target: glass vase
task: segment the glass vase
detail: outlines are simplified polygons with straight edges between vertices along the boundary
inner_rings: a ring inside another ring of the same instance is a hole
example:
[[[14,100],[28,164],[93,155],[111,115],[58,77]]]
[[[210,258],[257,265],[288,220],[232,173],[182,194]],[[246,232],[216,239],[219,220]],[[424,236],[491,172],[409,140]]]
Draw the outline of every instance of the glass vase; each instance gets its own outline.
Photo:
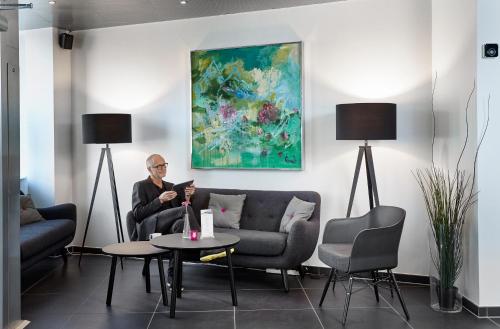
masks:
[[[452,255],[447,248],[450,248],[450,244],[446,244],[447,240],[443,233],[437,231],[437,235],[442,235],[438,237],[438,241],[445,241],[440,244],[440,248],[437,249],[436,240],[433,236],[430,241],[431,245],[431,260],[429,277],[430,281],[430,305],[433,310],[445,313],[458,313],[462,311],[462,296],[455,284],[454,277],[451,276],[454,268]]]
[[[189,221],[189,217],[187,213],[184,216],[184,224],[183,228],[182,237],[185,239],[190,239],[190,232],[191,230]]]

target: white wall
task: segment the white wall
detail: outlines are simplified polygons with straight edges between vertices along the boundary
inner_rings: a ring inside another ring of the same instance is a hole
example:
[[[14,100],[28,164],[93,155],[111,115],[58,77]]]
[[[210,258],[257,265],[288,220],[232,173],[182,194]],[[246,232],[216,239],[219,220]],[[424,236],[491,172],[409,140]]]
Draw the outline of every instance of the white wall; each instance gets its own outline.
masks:
[[[72,127],[71,94],[71,50],[63,49],[58,45],[58,34],[60,33],[57,29],[53,29],[53,56],[54,94],[54,107],[53,111],[54,123],[54,152],[55,156],[54,167],[54,180],[55,204],[73,201],[72,190],[73,179],[72,174],[72,140],[73,142]]]
[[[476,8],[475,1],[467,0],[441,0],[432,2],[432,66],[433,76],[437,75],[434,101],[436,113],[436,132],[435,157],[436,165],[451,168],[455,167],[462,147],[466,137],[465,112],[468,97],[473,88],[476,77],[476,69],[475,65],[476,55],[475,45],[476,35]],[[477,208],[470,211],[465,230],[464,263],[462,277],[459,284],[464,295],[475,303],[479,303],[478,265]],[[472,173],[474,149],[477,144],[476,135],[476,93],[474,93],[468,110],[469,130],[469,143],[460,167]]]
[[[482,58],[481,50],[484,43],[500,43],[500,23],[497,18],[500,11],[500,3],[495,0],[479,0],[477,14],[477,40],[476,44],[478,87],[477,101],[478,127],[477,131],[479,135],[482,124],[486,121],[487,105],[488,96],[491,95],[490,108],[490,125],[480,155],[478,165],[478,190],[480,191],[478,209],[479,273],[480,306],[500,306],[500,241],[498,237],[500,230],[500,221],[498,217],[498,188],[500,184],[500,176],[498,172],[498,162],[500,158],[498,150],[498,141],[500,137],[500,115],[498,111],[500,104],[500,58]]]
[[[422,199],[410,170],[428,166],[430,161],[431,19],[431,4],[429,0],[352,0],[346,2],[214,17],[82,31],[75,33],[75,47],[72,54],[72,104],[74,111],[74,196],[80,218],[76,242],[81,241],[99,155],[99,146],[81,144],[81,113],[128,112],[133,114],[133,144],[112,145],[122,218],[131,207],[131,193],[133,182],[147,177],[144,160],[152,151],[165,154],[170,164],[167,179],[176,182],[193,177],[199,187],[225,187],[282,190],[308,189],[318,191],[322,197],[322,225],[329,219],[345,215],[359,142],[335,141],[335,103],[370,101],[390,101],[398,104],[398,141],[372,142],[381,203],[401,206],[407,210],[407,219],[401,244],[399,272],[428,275],[427,221]],[[298,40],[304,43],[305,170],[300,172],[225,170],[190,170],[190,77],[189,56],[190,50],[283,42]],[[87,242],[87,246],[101,246],[116,241],[108,177],[103,173]],[[355,215],[364,213],[368,208],[365,183],[361,180],[353,211]],[[309,263],[322,265],[315,255]]]
[[[437,141],[438,161],[449,166],[456,163],[461,145],[466,136],[465,117],[465,109],[468,95],[476,80],[476,90],[472,97],[469,112],[469,146],[465,154],[462,167],[472,173],[474,153],[487,120],[488,98],[491,94],[489,127],[478,157],[476,189],[479,193],[477,206],[471,211],[465,233],[465,247],[464,268],[461,285],[465,296],[478,305],[484,307],[500,305],[500,265],[498,261],[500,246],[498,235],[500,224],[498,220],[498,188],[500,180],[496,163],[499,159],[497,141],[500,137],[500,118],[496,110],[500,103],[500,58],[488,59],[482,57],[482,46],[486,43],[498,43],[500,38],[500,23],[496,17],[500,9],[500,2],[493,0],[442,0],[433,2],[432,9],[433,24],[432,33],[433,71],[438,74],[435,102],[439,121],[438,127],[439,137]]]
[[[54,107],[53,42],[53,35],[52,28],[40,29],[20,32],[20,126],[21,176],[27,176],[29,184],[29,192],[32,196],[37,206],[48,206],[54,204],[54,117],[53,111]]]
[[[20,121],[21,163],[21,177],[27,177],[29,193],[33,196],[36,205],[41,207],[53,205],[57,203],[68,202],[72,200],[72,143],[71,120],[71,58],[70,51],[60,49],[57,42],[58,30],[51,28],[20,31]]]

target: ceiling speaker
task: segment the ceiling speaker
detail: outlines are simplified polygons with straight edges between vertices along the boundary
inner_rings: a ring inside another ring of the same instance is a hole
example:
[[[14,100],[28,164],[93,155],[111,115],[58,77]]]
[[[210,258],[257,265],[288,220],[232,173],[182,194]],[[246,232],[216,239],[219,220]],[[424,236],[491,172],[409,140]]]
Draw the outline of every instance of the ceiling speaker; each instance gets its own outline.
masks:
[[[71,35],[67,33],[61,33],[59,36],[59,44],[62,49],[72,49],[73,41],[73,35]]]

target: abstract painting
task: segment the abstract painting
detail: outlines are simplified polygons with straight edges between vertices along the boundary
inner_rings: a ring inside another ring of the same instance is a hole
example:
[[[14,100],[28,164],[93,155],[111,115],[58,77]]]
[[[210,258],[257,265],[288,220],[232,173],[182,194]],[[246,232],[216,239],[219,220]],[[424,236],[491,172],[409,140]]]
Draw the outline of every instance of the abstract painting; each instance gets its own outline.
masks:
[[[283,169],[298,170],[302,168],[302,43],[296,42],[257,46],[211,50],[197,50],[191,52],[192,114],[192,168],[265,169]]]

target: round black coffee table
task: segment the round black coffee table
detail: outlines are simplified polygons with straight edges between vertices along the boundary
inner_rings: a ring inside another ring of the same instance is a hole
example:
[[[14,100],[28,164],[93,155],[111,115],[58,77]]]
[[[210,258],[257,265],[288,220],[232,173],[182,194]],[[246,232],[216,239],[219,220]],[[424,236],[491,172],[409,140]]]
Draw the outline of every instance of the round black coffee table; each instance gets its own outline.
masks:
[[[156,247],[171,250],[173,251],[174,261],[174,276],[172,284],[172,290],[170,308],[170,317],[175,318],[176,298],[181,296],[181,282],[180,278],[182,275],[182,263],[181,252],[188,250],[205,250],[220,249],[224,248],[226,250],[232,298],[233,305],[237,307],[237,299],[232,265],[230,248],[240,241],[239,237],[233,235],[220,233],[215,233],[215,238],[207,238],[194,241],[182,238],[182,234],[169,234],[158,237],[151,240],[151,244]]]
[[[112,256],[112,261],[109,279],[106,303],[108,306],[111,304],[117,260],[117,257],[137,257],[145,259],[145,265],[142,274],[146,276],[146,290],[149,294],[151,290],[150,281],[149,263],[153,257],[157,258],[159,271],[163,303],[166,307],[168,304],[168,297],[165,282],[163,263],[163,255],[169,252],[168,250],[154,247],[149,241],[132,241],[134,242],[117,243],[106,246],[102,248],[103,253]]]

